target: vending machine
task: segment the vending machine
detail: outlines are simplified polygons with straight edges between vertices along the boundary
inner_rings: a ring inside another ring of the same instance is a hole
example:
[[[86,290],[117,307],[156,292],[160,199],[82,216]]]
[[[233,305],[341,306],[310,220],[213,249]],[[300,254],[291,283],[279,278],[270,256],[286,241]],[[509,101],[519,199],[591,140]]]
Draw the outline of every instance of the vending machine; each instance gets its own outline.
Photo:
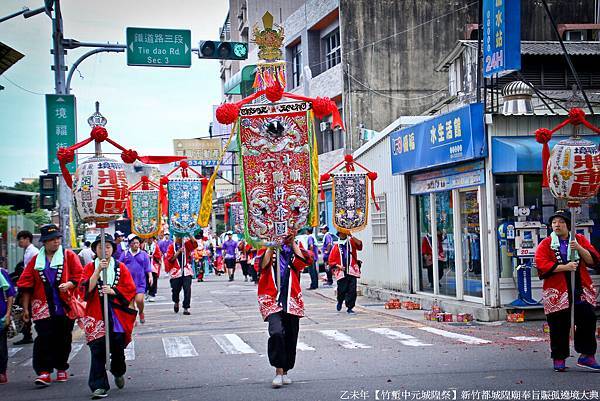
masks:
[[[519,308],[530,307],[538,307],[542,304],[532,298],[531,282],[532,270],[535,266],[535,254],[540,241],[544,239],[547,235],[547,226],[539,221],[528,221],[527,219],[530,214],[530,207],[519,206],[515,208],[515,216],[517,219],[514,224],[514,251],[516,279],[516,283],[518,291],[518,298],[508,305]]]

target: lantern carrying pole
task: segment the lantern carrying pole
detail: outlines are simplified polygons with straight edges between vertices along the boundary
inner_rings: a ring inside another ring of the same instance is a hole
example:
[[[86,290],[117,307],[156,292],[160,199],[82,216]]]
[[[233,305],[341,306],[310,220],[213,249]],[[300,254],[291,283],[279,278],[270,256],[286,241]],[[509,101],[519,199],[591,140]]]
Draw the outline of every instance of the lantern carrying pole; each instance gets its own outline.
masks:
[[[109,317],[108,298],[108,294],[103,294],[103,302],[105,333],[105,351],[106,355],[105,370],[110,370],[110,340],[109,338],[110,334]],[[105,227],[101,226],[100,230],[101,240],[101,259],[104,260],[106,259],[105,248]],[[95,142],[95,154],[97,158],[102,156],[101,142]],[[107,285],[108,279],[108,274],[107,269],[104,269],[102,277],[103,285]],[[98,108],[98,101],[95,106]]]
[[[575,337],[575,318],[574,314],[575,310],[575,289],[576,271],[570,271],[571,300],[570,317],[571,324],[570,335],[574,345]],[[570,206],[571,222],[571,226],[570,241],[576,241],[576,228],[575,217],[576,207]],[[571,262],[575,262],[575,249],[571,249],[569,257]]]
[[[280,247],[277,247],[276,252],[276,282],[278,294],[280,292],[281,286],[281,276],[280,257]]]

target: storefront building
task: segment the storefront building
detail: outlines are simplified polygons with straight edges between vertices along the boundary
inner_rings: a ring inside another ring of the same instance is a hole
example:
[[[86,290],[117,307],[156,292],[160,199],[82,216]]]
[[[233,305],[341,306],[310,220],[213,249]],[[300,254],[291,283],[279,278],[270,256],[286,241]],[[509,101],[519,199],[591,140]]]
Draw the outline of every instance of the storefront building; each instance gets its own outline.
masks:
[[[394,123],[354,154],[356,160],[379,173],[375,194],[383,210],[377,212],[371,207],[370,223],[366,230],[356,235],[366,244],[360,257],[364,261],[362,283],[365,294],[385,300],[392,295],[407,299],[419,299],[425,308],[436,302],[441,303],[446,311],[473,313],[477,319],[486,321],[502,319],[511,302],[519,297],[515,268],[532,260],[517,258],[514,230],[515,206],[526,207],[530,213],[526,221],[544,223],[555,209],[563,206],[541,187],[541,145],[536,142],[533,134],[538,127],[554,127],[564,116],[522,116],[484,115],[481,104],[472,104],[408,127]],[[596,198],[585,204],[576,219],[595,245],[600,246],[600,207]],[[534,300],[541,299],[541,283],[533,266],[531,284]],[[543,226],[535,236],[543,237]],[[593,276],[595,284],[600,282],[600,276]],[[594,142],[599,143],[597,137],[590,137]],[[590,119],[595,125],[600,121]]]

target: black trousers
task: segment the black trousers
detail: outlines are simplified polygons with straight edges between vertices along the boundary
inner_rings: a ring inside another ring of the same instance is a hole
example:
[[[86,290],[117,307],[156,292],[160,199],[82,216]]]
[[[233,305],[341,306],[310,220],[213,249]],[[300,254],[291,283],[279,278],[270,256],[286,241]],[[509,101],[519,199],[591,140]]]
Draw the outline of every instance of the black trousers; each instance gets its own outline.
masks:
[[[248,268],[248,272],[253,282],[257,282],[258,280],[258,274],[253,265],[249,263]]]
[[[318,275],[318,270],[317,263],[313,263],[308,269],[311,280],[310,288],[314,289],[318,288],[318,280],[319,276]]]
[[[248,269],[249,265],[248,265],[247,261],[240,261],[241,269],[242,269],[242,273],[245,277],[249,275],[249,273]]]
[[[296,356],[296,350],[299,328],[299,317],[282,311],[272,314],[267,317],[269,337],[268,344],[268,355],[270,364],[276,368],[281,368],[286,372],[294,367]]]
[[[4,328],[0,328],[0,374],[5,374],[7,369],[8,358],[7,335],[7,330]]]
[[[431,266],[426,266],[429,283],[430,283],[432,287],[434,284],[433,269],[433,265],[429,265]],[[445,263],[441,261],[438,261],[438,279],[441,280],[444,274],[444,271]]]
[[[326,272],[327,279],[327,283],[328,285],[332,285],[333,283],[333,273],[331,268],[329,267],[328,262],[328,257],[326,260],[324,257],[324,264]]]
[[[357,296],[357,277],[346,275],[345,277],[337,281],[337,300],[339,304],[345,301],[346,307],[351,310],[355,305]]]
[[[158,273],[156,273],[152,272],[153,281],[152,285],[147,287],[148,289],[148,295],[155,297],[157,292],[158,278],[159,277]]]
[[[172,301],[178,304],[179,302],[181,289],[183,289],[184,296],[183,303],[183,308],[186,309],[190,308],[191,298],[191,292],[192,276],[186,276],[184,277],[180,277],[170,280],[172,291]]]
[[[59,370],[67,370],[69,366],[67,361],[71,350],[72,336],[72,332],[74,325],[74,320],[69,319],[65,316],[56,316],[36,321],[34,323],[37,334],[34,342],[33,351],[33,369],[39,376],[43,372],[52,373],[54,369]]]
[[[92,392],[98,389],[110,390],[110,386],[105,368],[106,359],[105,342],[105,337],[101,337],[88,343],[91,353],[91,363],[88,384]],[[125,333],[114,333],[110,332],[110,371],[116,378],[124,375],[126,371],[125,354]]]
[[[596,334],[596,317],[593,307],[586,302],[575,305],[575,333],[574,344],[576,352],[588,355],[594,355],[597,349]],[[570,323],[570,308],[546,315],[550,331],[550,337],[551,355],[552,359],[565,359],[570,356],[569,347]]]

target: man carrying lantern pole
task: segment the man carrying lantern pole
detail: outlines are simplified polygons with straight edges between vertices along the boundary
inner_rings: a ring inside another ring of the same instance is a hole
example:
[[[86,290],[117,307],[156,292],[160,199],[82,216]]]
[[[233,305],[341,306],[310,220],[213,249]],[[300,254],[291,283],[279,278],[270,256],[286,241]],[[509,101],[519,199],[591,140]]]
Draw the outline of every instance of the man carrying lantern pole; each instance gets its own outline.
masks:
[[[85,290],[87,304],[83,324],[85,328],[86,340],[91,352],[91,363],[88,384],[92,392],[92,399],[98,399],[106,397],[110,386],[104,365],[110,361],[110,370],[114,377],[115,385],[120,389],[124,388],[126,367],[124,350],[131,340],[134,325],[136,318],[136,310],[128,308],[136,294],[136,285],[127,267],[121,262],[114,258],[114,251],[117,246],[109,234],[100,234],[91,246],[97,256],[93,262],[85,266],[82,285]],[[109,305],[108,326],[104,324],[104,316],[102,304],[106,301]],[[104,351],[109,338],[109,355]]]
[[[87,120],[92,129],[89,137],[67,148],[60,148],[57,153],[61,171],[66,184],[72,188],[75,207],[82,220],[88,223],[94,223],[100,230],[101,237],[100,260],[107,259],[105,253],[105,229],[110,221],[120,218],[126,208],[129,194],[129,188],[125,171],[122,163],[103,156],[101,146],[102,142],[107,141],[121,151],[121,158],[123,162],[131,164],[137,161],[150,164],[162,164],[182,160],[186,157],[174,156],[141,156],[134,150],[125,148],[110,138],[107,131],[104,127],[107,122],[106,118],[99,113],[99,102],[96,102],[96,112]],[[66,166],[75,160],[75,151],[92,142],[95,142],[95,156],[86,160],[77,167],[74,180]],[[102,316],[97,327],[110,328],[109,304],[108,297],[104,297]],[[105,370],[109,370],[110,336],[105,336]],[[110,278],[107,269],[103,269],[102,283],[108,283]],[[89,330],[95,330],[92,325],[84,325],[87,335]]]
[[[581,202],[596,195],[600,186],[600,154],[597,145],[579,136],[578,127],[581,124],[600,134],[600,129],[588,122],[583,111],[579,109],[571,109],[568,118],[552,130],[541,128],[536,131],[536,140],[544,145],[543,152],[544,170],[543,187],[549,187],[553,197],[566,201],[571,210],[570,214],[565,211],[557,211],[549,220],[552,230],[551,235],[542,241],[538,247],[535,259],[539,276],[543,281],[543,301],[544,309],[550,329],[550,344],[554,370],[563,373],[566,369],[566,359],[569,355],[569,337],[573,338],[575,351],[581,354],[577,361],[577,366],[599,372],[600,367],[595,358],[597,347],[595,336],[596,324],[596,317],[593,309],[596,303],[597,294],[587,268],[591,266],[597,266],[600,261],[600,254],[584,236],[576,233],[575,213]],[[568,124],[575,125],[574,135],[556,144],[551,153],[548,145],[553,133]]]

